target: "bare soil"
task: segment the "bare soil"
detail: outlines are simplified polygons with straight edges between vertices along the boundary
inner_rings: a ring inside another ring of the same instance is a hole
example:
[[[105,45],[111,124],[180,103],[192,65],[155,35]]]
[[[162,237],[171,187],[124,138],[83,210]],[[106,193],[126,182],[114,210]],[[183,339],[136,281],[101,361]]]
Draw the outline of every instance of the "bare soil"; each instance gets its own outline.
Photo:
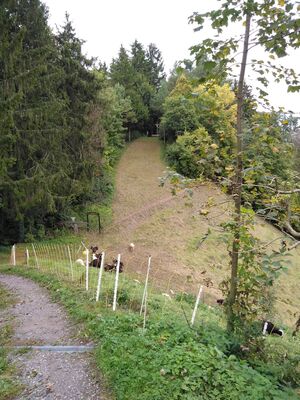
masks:
[[[151,283],[165,294],[171,289],[196,293],[200,283],[205,285],[205,301],[210,304],[216,304],[216,298],[223,296],[218,288],[219,284],[229,273],[229,259],[227,250],[221,239],[219,224],[229,219],[232,206],[228,198],[215,184],[206,183],[194,189],[192,199],[183,191],[172,197],[169,186],[159,187],[159,179],[167,168],[161,158],[161,147],[158,138],[141,138],[131,143],[123,155],[117,168],[116,181],[116,194],[113,204],[114,219],[112,226],[108,227],[101,235],[93,234],[89,235],[89,241],[105,251],[109,259],[121,252],[126,271],[140,279],[144,279],[148,255],[152,256],[152,270]],[[276,289],[276,302],[277,318],[288,324],[293,325],[299,309],[300,299],[300,271],[298,267],[300,262],[300,249],[296,248],[291,254],[288,273],[282,275]],[[276,239],[273,247],[279,246],[282,235],[278,230],[258,218],[255,232],[262,241],[266,242]],[[130,242],[135,244],[134,252],[129,251]],[[201,210],[209,211],[205,216]]]
[[[27,350],[23,351],[12,351],[9,356],[17,371],[18,379],[24,386],[23,392],[18,396],[16,400],[35,399],[66,399],[70,400],[89,399],[107,399],[99,381],[99,373],[93,365],[91,355],[87,353],[72,353]],[[80,345],[84,343],[77,334],[80,330],[78,326],[72,326],[64,310],[58,305],[51,301],[47,292],[29,279],[13,276],[0,275],[0,281],[16,298],[15,304],[0,313],[0,327],[9,321],[13,327],[13,332],[11,340],[11,346],[47,345]]]

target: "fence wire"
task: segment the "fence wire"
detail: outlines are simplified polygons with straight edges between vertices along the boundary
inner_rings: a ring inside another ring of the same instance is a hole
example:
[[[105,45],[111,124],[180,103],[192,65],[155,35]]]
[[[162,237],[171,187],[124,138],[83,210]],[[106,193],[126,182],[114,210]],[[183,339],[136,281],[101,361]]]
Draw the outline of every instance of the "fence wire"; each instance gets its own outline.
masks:
[[[149,319],[155,315],[156,320],[169,318],[171,323],[172,318],[181,319],[189,324],[204,324],[207,313],[201,314],[204,301],[202,290],[199,305],[200,310],[195,311],[200,285],[186,281],[179,284],[177,273],[166,272],[165,277],[162,271],[158,270],[151,259],[146,258],[140,262],[139,270],[131,270],[130,265],[126,265],[118,277],[118,285],[116,295],[116,309],[124,309],[135,313],[139,313],[144,320],[144,328]],[[11,263],[20,266],[34,268],[63,282],[68,283],[88,293],[92,301],[97,301],[97,291],[100,291],[98,301],[100,306],[113,309],[113,304],[116,287],[116,270],[108,272],[103,269],[101,278],[101,270],[89,265],[92,260],[92,252],[82,244],[55,244],[34,243],[30,244],[19,244],[12,247]],[[118,255],[105,254],[103,265],[112,264],[112,258],[116,259]],[[192,323],[192,315],[195,314],[195,319]],[[216,312],[216,319],[220,318]],[[101,280],[101,286],[97,283]]]

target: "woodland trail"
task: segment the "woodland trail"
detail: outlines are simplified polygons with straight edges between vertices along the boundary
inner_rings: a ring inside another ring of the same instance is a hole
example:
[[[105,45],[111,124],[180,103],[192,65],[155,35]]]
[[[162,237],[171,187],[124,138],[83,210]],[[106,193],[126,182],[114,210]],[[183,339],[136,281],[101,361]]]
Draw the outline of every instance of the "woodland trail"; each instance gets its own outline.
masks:
[[[34,350],[25,351],[11,351],[9,355],[10,360],[16,368],[18,379],[24,387],[23,392],[15,399],[20,400],[32,400],[51,399],[86,400],[106,399],[97,376],[99,372],[93,366],[90,354],[75,352],[57,352]],[[86,344],[78,338],[78,327],[73,327],[62,307],[51,301],[47,291],[28,279],[16,276],[0,274],[0,283],[16,296],[16,304],[0,312],[0,327],[8,323],[12,325],[13,331],[11,342],[11,347],[20,346],[25,348],[32,345],[78,345]]]

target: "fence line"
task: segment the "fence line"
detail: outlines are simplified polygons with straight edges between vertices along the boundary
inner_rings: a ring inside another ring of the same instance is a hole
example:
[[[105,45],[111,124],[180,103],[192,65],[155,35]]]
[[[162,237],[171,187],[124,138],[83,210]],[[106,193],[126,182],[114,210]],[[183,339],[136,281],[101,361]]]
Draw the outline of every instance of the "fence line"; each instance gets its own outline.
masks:
[[[60,281],[67,282],[91,294],[91,298],[105,307],[110,308],[115,312],[118,307],[140,314],[144,332],[147,322],[153,314],[158,319],[164,319],[170,311],[176,311],[180,318],[191,325],[195,325],[201,295],[203,291],[203,286],[199,287],[198,296],[185,291],[187,284],[186,282],[183,291],[173,289],[174,277],[171,273],[164,279],[158,279],[157,275],[158,271],[152,268],[152,257],[148,255],[147,260],[142,261],[140,270],[132,273],[128,272],[127,265],[120,270],[121,254],[117,256],[117,261],[113,260],[114,270],[108,273],[106,267],[107,255],[102,251],[100,268],[93,268],[91,251],[83,244],[50,244],[32,243],[30,247],[22,244],[12,247],[11,260],[17,259],[17,265],[20,265],[20,252],[23,252],[23,267],[32,267],[55,277]]]

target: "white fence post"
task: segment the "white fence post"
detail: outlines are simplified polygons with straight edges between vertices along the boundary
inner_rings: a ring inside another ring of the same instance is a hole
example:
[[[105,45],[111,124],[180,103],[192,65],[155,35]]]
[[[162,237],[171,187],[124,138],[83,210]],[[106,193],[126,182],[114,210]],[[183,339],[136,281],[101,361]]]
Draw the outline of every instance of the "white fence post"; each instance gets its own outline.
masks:
[[[146,277],[144,289],[142,300],[140,311],[140,315],[142,315],[142,312],[146,298],[148,283],[149,276],[151,264],[151,256],[149,256],[148,259],[148,264]]]
[[[90,290],[89,289],[89,251],[86,247],[86,274],[86,291]]]
[[[11,264],[14,266],[16,266],[16,245],[14,244],[11,249]]]
[[[191,321],[191,326],[195,325],[194,324],[195,319],[199,303],[201,295],[203,290],[203,286],[201,284],[196,300],[195,305],[192,316]]]
[[[97,289],[96,294],[96,302],[100,301],[99,300],[101,285],[103,271],[104,267],[104,262],[105,254],[106,253],[102,252],[101,259],[101,263],[98,275]]]
[[[71,278],[73,282],[74,279],[73,266],[72,261],[70,249],[69,245],[67,246],[69,259],[71,272]]]
[[[28,268],[29,266],[29,251],[27,247],[26,249],[26,264]]]
[[[35,257],[36,267],[39,269],[40,268],[38,262],[38,260],[35,248],[33,242],[32,244],[33,252]]]
[[[113,305],[113,311],[115,311],[116,310],[117,298],[118,282],[119,274],[120,260],[121,256],[122,255],[118,254],[117,263],[116,271],[115,284],[114,292]]]

